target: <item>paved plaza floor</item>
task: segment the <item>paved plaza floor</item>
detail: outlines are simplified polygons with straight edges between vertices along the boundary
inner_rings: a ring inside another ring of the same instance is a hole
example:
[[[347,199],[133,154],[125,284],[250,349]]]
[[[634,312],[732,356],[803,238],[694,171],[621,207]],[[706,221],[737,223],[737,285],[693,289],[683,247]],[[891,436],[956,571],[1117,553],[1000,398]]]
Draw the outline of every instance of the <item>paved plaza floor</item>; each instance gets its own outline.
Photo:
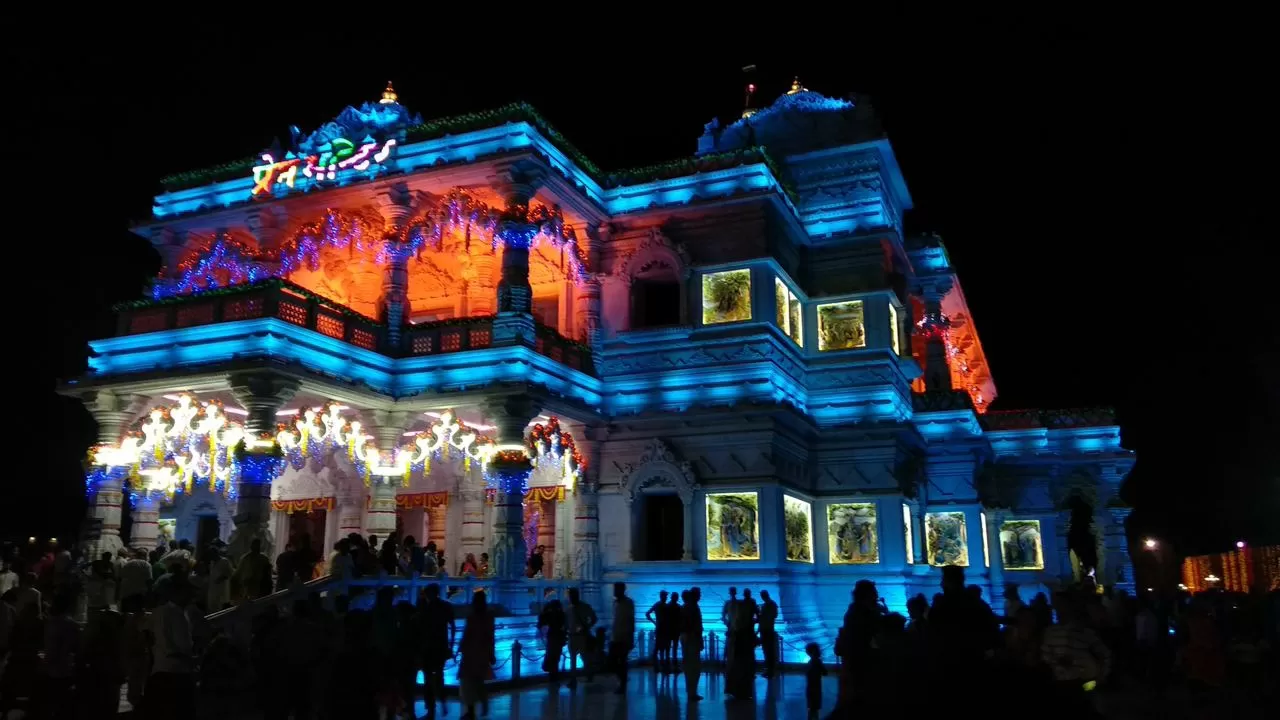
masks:
[[[612,676],[598,677],[591,683],[580,683],[576,690],[540,685],[491,694],[489,717],[496,720],[504,718],[535,720],[651,720],[714,720],[748,718],[762,718],[768,720],[803,720],[807,717],[804,698],[805,678],[799,674],[783,676],[770,682],[757,677],[755,701],[724,701],[722,675],[703,675],[699,687],[703,701],[688,703],[684,676],[657,676],[648,670],[638,669],[631,673],[627,695],[614,694],[617,684]],[[830,675],[824,682],[824,716],[829,713],[836,697],[836,678]],[[455,697],[449,701],[449,718],[458,718],[461,709]],[[425,709],[420,700],[415,708],[417,717],[425,717]]]

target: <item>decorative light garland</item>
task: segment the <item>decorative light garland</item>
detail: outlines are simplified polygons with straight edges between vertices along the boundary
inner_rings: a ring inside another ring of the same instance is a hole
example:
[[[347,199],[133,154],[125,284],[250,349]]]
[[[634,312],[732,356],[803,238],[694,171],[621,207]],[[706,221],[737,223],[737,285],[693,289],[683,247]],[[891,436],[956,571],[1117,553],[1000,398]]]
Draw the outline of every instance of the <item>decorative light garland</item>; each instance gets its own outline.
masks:
[[[418,257],[427,246],[440,250],[445,233],[462,231],[469,246],[473,233],[496,249],[502,246],[532,248],[544,242],[563,254],[571,277],[581,284],[588,276],[574,230],[566,225],[560,207],[519,206],[500,213],[456,187],[401,231],[386,236],[376,220],[331,209],[318,221],[302,226],[273,251],[257,249],[221,231],[189,250],[177,266],[178,278],[166,278],[163,268],[151,291],[154,299],[218,289],[275,277],[287,277],[302,269],[319,270],[321,250],[331,248],[365,254],[373,250],[375,263],[384,264],[396,258]]]
[[[573,491],[587,464],[578,449],[572,435],[562,429],[558,417],[552,416],[545,425],[536,423],[531,430],[527,443],[534,466],[539,468],[545,464],[554,465],[559,464],[563,471],[561,485]]]
[[[916,322],[917,334],[926,340],[938,339],[943,342],[949,368],[954,368],[959,372],[967,393],[971,396],[976,410],[979,414],[986,412],[986,401],[983,396],[982,391],[972,377],[973,372],[968,363],[966,357],[954,343],[951,336],[951,320],[945,313],[938,313],[926,313]]]
[[[190,493],[196,483],[207,483],[211,491],[226,493],[229,498],[234,496],[236,483],[239,477],[232,451],[245,437],[244,427],[229,420],[218,402],[196,403],[189,395],[181,395],[175,406],[154,408],[139,432],[132,433],[116,446],[101,446],[92,453],[92,468],[86,479],[87,484],[110,477],[116,472],[126,473],[131,483],[131,499],[136,500],[140,496],[164,497],[171,502],[176,492]]]

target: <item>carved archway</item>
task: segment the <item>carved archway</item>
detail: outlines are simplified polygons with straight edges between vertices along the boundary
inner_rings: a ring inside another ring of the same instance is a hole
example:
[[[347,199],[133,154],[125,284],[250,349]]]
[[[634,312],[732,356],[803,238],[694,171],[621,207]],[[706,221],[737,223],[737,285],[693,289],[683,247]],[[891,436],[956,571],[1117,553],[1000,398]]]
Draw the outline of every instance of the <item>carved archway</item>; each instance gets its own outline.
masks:
[[[632,329],[657,325],[684,324],[689,322],[687,290],[687,281],[691,273],[688,255],[680,244],[674,243],[657,228],[651,228],[647,236],[632,250],[619,257],[615,264],[613,275],[627,287],[628,297],[628,316]],[[652,313],[652,308],[645,307],[653,302],[647,295],[654,292],[678,292],[678,317],[669,318],[672,322],[654,321],[647,319]]]
[[[678,496],[683,507],[683,541],[682,560],[692,560],[693,503],[698,485],[689,462],[680,460],[663,440],[654,437],[648,442],[636,463],[627,465],[620,481],[620,489],[631,515],[632,547],[632,559],[636,557],[636,547],[643,521],[644,502],[635,503],[637,496],[672,494]]]

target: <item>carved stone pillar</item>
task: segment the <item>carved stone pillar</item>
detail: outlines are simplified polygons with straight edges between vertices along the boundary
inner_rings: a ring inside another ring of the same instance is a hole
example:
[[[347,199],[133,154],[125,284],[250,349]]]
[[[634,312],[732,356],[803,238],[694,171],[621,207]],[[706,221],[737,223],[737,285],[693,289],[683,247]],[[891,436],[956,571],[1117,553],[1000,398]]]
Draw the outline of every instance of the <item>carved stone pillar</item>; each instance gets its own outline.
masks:
[[[925,284],[920,291],[924,306],[924,313],[918,330],[926,336],[926,364],[924,375],[926,389],[930,392],[949,392],[953,390],[949,362],[944,336],[948,331],[949,322],[942,312],[942,299],[951,288],[952,283],[949,278],[944,280],[936,279]]]
[[[373,410],[368,414],[372,421],[370,431],[377,441],[379,450],[386,455],[388,461],[394,460],[394,452],[404,444],[404,429],[408,421],[409,413],[403,410]]]
[[[1123,589],[1132,594],[1134,590],[1134,581],[1132,560],[1128,550],[1128,542],[1125,525],[1127,518],[1132,512],[1132,508],[1121,506],[1107,507],[1108,521],[1105,526],[1104,543],[1104,552],[1100,554],[1098,583]]]
[[[159,535],[159,500],[147,494],[139,495],[132,514],[132,527],[130,541],[130,547],[149,551],[156,548]]]
[[[545,547],[543,573],[545,577],[554,577],[555,563],[557,548],[555,543],[556,533],[556,523],[558,503],[554,500],[541,502],[536,539],[537,544]]]
[[[462,501],[461,550],[459,562],[470,552],[479,563],[481,554],[487,552],[484,542],[484,504],[485,494],[483,488],[472,488],[459,491]]]
[[[989,594],[991,605],[998,615],[1002,613],[1002,601],[1005,580],[1004,575],[1003,546],[1000,537],[1000,529],[1006,517],[1006,513],[1002,510],[988,508],[985,512],[989,562],[988,575],[990,589]]]
[[[242,468],[230,547],[231,556],[239,558],[249,551],[252,540],[260,540],[262,553],[274,558],[273,538],[269,526],[271,515],[270,499],[272,482],[283,469],[283,462],[271,452],[247,454],[241,464]],[[245,424],[249,437],[275,432],[277,412],[294,397],[300,385],[296,379],[274,372],[233,374],[229,379],[230,392],[248,413]]]
[[[396,490],[393,478],[380,478],[374,477],[373,481],[370,500],[365,519],[365,535],[376,535],[380,544],[387,537],[396,531]]]
[[[576,325],[579,329],[579,339],[590,347],[594,356],[599,353],[601,337],[601,295],[600,280],[592,274],[577,290],[576,301],[577,305],[576,316]]]
[[[427,509],[428,517],[428,530],[426,542],[435,542],[438,550],[446,549],[447,532],[446,521],[448,508],[445,504]],[[447,559],[453,559],[447,553]]]
[[[404,227],[412,212],[411,194],[406,184],[400,183],[377,194],[376,199],[387,228],[387,266],[383,278],[381,303],[387,330],[387,345],[392,348],[399,348],[402,328],[406,320],[408,308],[408,263],[411,254],[408,247],[401,244],[394,235]]]
[[[500,595],[514,599],[521,597],[519,591],[509,585],[522,579],[529,551],[523,536],[523,499],[532,465],[523,451],[512,450],[509,457],[501,452],[489,465],[489,482],[494,490],[491,566],[496,577],[505,582],[510,589],[500,589]],[[499,444],[505,446],[523,445],[524,430],[537,411],[533,398],[525,393],[492,399],[484,404],[485,415],[497,426],[496,434]]]
[[[336,509],[338,516],[338,527],[339,539],[347,537],[352,534],[363,534],[364,525],[363,518],[368,495],[363,493],[358,494],[347,492],[337,498]]]
[[[121,517],[126,473],[124,468],[110,468],[97,476],[91,492],[88,520],[89,527],[85,535],[86,550],[92,559],[97,559],[102,552],[111,552],[115,557],[124,546],[120,536]],[[86,404],[97,424],[97,444],[115,446],[119,444],[125,429],[143,408],[146,397],[101,391],[86,399]]]
[[[497,290],[497,316],[494,322],[493,345],[534,344],[535,338],[532,314],[532,290],[529,283],[529,252],[531,244],[538,231],[538,225],[530,221],[529,204],[541,180],[537,173],[508,167],[501,178],[506,189],[506,205],[496,231],[497,241],[502,244],[501,278]]]
[[[602,563],[599,546],[598,490],[593,483],[582,482],[574,495],[574,577],[586,582],[599,582],[602,572]]]

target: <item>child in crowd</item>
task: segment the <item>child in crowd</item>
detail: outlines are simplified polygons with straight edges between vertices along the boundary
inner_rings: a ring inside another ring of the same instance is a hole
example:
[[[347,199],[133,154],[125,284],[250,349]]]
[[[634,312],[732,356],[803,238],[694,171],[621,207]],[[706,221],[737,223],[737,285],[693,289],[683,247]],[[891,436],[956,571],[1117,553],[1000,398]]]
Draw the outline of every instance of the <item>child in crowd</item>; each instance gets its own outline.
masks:
[[[810,658],[806,666],[806,702],[809,718],[818,718],[822,703],[822,678],[828,674],[821,658],[821,650],[817,643],[810,642],[805,647],[805,652]]]

